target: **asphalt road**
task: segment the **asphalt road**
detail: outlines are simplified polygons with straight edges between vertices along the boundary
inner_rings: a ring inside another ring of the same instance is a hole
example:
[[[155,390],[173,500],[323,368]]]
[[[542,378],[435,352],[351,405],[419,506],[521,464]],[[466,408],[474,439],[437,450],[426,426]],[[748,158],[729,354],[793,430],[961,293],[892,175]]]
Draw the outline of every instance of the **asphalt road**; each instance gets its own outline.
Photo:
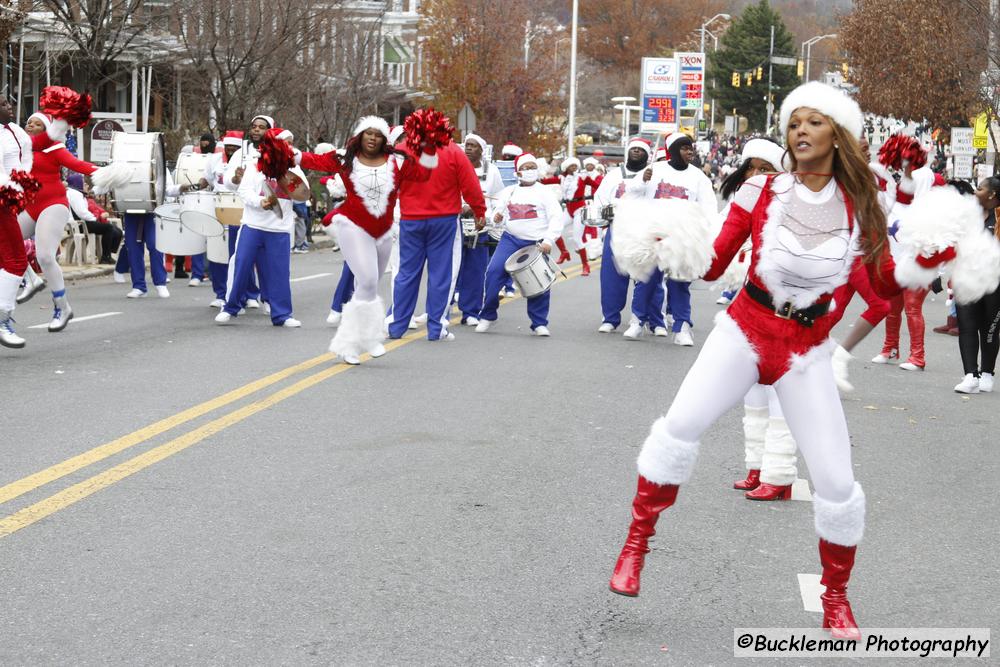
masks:
[[[816,627],[821,615],[804,609],[797,575],[820,573],[810,502],[751,503],[729,487],[743,472],[741,410],[732,410],[706,434],[694,478],[661,520],[637,600],[609,594],[607,580],[626,531],[638,448],[698,352],[652,336],[633,342],[599,333],[598,276],[575,277],[554,287],[549,340],[530,336],[522,299],[504,304],[498,324],[485,336],[456,326],[457,340],[431,343],[414,331],[383,358],[347,368],[324,355],[332,331],[324,323],[341,256],[325,251],[293,257],[293,277],[324,275],[292,285],[299,331],[276,328],[260,313],[250,313],[228,328],[214,325],[210,288],[172,284],[170,299],[126,300],[126,287],[101,278],[70,285],[69,297],[79,319],[58,335],[27,327],[47,322],[49,301],[41,295],[16,311],[25,350],[0,349],[4,451],[0,469],[0,589],[0,663],[7,665],[204,664],[245,665],[754,664],[733,658],[734,627]],[[961,375],[956,339],[928,333],[928,367],[924,374],[854,362],[855,392],[844,400],[852,435],[855,469],[868,497],[868,525],[849,592],[858,618],[867,627],[989,627],[998,621],[997,395],[961,396],[951,391]],[[716,292],[694,292],[697,345],[710,328]],[[857,349],[862,361],[879,352],[881,328]],[[944,319],[941,299],[925,304],[929,328]],[[854,303],[840,333],[861,309]]]

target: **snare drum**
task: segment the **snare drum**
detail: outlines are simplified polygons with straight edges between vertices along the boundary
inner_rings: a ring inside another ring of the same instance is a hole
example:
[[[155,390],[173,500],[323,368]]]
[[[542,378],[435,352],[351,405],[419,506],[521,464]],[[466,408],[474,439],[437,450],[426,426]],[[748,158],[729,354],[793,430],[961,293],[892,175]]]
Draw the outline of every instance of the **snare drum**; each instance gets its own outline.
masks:
[[[217,192],[215,195],[215,216],[220,223],[229,226],[237,226],[241,225],[244,206],[243,202],[235,192]]]
[[[113,199],[114,207],[118,213],[150,213],[163,203],[166,184],[163,138],[161,133],[136,133],[114,132],[112,136],[110,156],[111,162],[123,163],[132,168],[132,177],[128,183],[113,189]]]
[[[583,208],[582,225],[600,228],[608,227],[611,223],[611,220],[604,217],[606,207],[602,207],[599,203],[591,201]]]
[[[156,249],[163,253],[178,256],[189,256],[198,255],[206,252],[206,237],[189,229],[182,224],[180,217],[181,205],[176,203],[160,205],[153,211],[156,217],[155,244]]]
[[[187,193],[181,196],[180,220],[187,229],[207,237],[219,236],[223,227],[217,219],[215,214],[216,204],[216,198],[214,193],[206,191],[196,191]]]
[[[537,246],[528,246],[516,252],[507,259],[504,266],[506,272],[510,274],[514,282],[525,298],[531,298],[543,294],[549,290],[554,283],[559,272],[557,265],[550,255],[543,253]]]
[[[207,257],[209,261],[221,264],[228,264],[230,256],[229,253],[229,244],[228,240],[229,230],[228,226],[221,226],[223,231],[221,235],[207,237],[206,250]]]
[[[197,187],[204,174],[205,166],[213,154],[191,153],[181,153],[177,158],[174,176],[175,183],[180,186],[184,185]]]

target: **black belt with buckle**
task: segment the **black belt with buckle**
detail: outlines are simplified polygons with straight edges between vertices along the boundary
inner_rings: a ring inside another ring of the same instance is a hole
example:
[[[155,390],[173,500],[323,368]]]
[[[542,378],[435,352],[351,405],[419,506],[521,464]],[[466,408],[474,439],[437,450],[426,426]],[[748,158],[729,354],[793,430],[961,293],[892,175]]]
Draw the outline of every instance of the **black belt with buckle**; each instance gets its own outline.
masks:
[[[794,320],[806,327],[812,327],[816,320],[829,312],[831,301],[818,303],[803,309],[795,309],[789,301],[776,306],[770,293],[747,280],[743,290],[754,300],[774,312],[775,316],[784,319]]]

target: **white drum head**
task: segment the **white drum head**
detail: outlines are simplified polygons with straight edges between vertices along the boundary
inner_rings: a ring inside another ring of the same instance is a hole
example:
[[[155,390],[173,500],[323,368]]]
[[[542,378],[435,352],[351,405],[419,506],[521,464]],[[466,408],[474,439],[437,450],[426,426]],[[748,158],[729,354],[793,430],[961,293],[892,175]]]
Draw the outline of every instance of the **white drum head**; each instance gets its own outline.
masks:
[[[179,220],[180,208],[180,204],[176,203],[170,203],[159,206],[153,211],[155,216],[158,218],[170,219],[175,220]]]
[[[534,246],[528,246],[516,252],[507,259],[505,263],[505,270],[509,273],[517,270],[532,263],[541,250]]]
[[[180,211],[179,216],[181,223],[189,230],[207,237],[221,236],[223,232],[223,227],[215,217],[199,210],[186,209]]]

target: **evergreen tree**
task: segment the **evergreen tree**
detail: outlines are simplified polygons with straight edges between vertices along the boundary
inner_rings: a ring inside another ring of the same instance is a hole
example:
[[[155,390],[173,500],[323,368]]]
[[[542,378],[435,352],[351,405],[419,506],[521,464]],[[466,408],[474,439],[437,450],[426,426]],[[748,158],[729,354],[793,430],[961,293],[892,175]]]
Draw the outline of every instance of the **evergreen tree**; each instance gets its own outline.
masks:
[[[779,56],[796,56],[797,52],[792,35],[782,20],[780,14],[771,8],[767,0],[761,0],[758,4],[748,6],[740,16],[736,18],[722,37],[718,51],[709,54],[708,80],[715,79],[716,87],[713,92],[719,112],[731,114],[734,107],[739,115],[748,117],[751,128],[763,130],[766,124],[767,84],[771,25],[775,26],[774,55]],[[775,116],[786,94],[800,83],[795,66],[774,65],[772,83]],[[732,86],[732,76],[735,71],[741,78],[739,88]],[[746,75],[752,71],[753,81],[749,86]],[[758,66],[764,76],[758,81]]]

